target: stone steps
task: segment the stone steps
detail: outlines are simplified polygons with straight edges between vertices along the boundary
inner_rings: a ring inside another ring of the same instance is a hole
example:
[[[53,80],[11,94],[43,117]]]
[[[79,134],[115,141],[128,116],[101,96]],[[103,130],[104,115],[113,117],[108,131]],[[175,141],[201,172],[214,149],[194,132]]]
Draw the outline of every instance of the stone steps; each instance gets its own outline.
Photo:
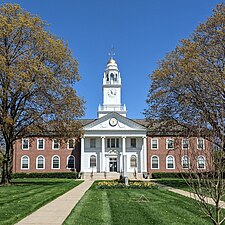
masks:
[[[89,179],[96,180],[108,180],[119,179],[120,177],[120,173],[114,172],[109,172],[103,173],[105,172],[98,173],[94,172],[94,173],[89,172],[85,172],[83,173],[81,178],[85,180],[91,180]],[[143,179],[143,177],[142,173],[138,173],[137,172],[136,177],[135,177],[133,173],[129,173],[127,174],[129,179],[134,180],[136,179],[141,180]]]

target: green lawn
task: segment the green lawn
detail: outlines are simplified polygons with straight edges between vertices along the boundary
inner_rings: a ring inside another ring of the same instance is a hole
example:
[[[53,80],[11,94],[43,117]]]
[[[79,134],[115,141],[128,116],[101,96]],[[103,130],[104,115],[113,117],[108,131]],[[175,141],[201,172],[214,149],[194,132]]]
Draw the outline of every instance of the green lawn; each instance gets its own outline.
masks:
[[[199,209],[194,200],[184,197],[160,188],[158,189],[106,189],[102,190],[92,186],[86,193],[71,213],[64,223],[64,225],[82,225],[90,224],[93,225],[137,225],[135,224],[142,225],[188,225],[192,224],[201,225],[205,225],[210,224]]]
[[[186,190],[186,191],[190,191],[190,187],[187,184],[184,179],[178,178],[164,178],[160,179],[153,180],[155,181],[153,182],[157,183],[172,187],[179,189]]]
[[[16,179],[13,181],[13,185],[9,186],[0,186],[0,224],[3,225],[7,224],[8,225],[13,224],[17,222],[29,214],[52,200],[66,192],[81,183],[83,181],[78,181],[70,179],[52,179],[41,179]]]
[[[168,186],[175,188],[180,189],[187,191],[193,192],[193,190],[191,190],[191,189],[187,184],[184,179],[178,178],[164,178],[160,179],[156,179],[155,182],[156,183],[162,184]],[[223,201],[225,201],[225,194],[224,194],[221,199]],[[205,194],[206,196],[208,195],[209,197],[209,193],[206,192]]]

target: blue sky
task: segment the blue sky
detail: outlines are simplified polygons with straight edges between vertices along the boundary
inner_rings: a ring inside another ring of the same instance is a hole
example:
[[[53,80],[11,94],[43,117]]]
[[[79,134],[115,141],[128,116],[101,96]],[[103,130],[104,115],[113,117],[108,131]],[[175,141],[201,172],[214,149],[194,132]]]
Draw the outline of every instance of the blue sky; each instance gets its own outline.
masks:
[[[80,82],[75,85],[78,95],[83,97],[86,101],[86,114],[84,118],[97,118],[97,106],[102,103],[102,81],[104,69],[109,58],[108,53],[113,45],[116,53],[115,58],[118,64],[122,79],[122,102],[126,104],[128,112],[127,116],[134,119],[139,118],[144,118],[142,113],[146,107],[145,101],[150,83],[148,76],[153,70],[157,68],[157,62],[163,58],[167,52],[172,51],[181,39],[187,38],[200,23],[205,21],[212,13],[213,8],[218,4],[225,1],[219,0],[45,0],[18,0],[10,1],[4,0],[3,3],[18,3],[25,9],[31,13],[39,16],[50,25],[49,29],[55,35],[60,37],[69,44],[74,56],[79,61],[79,72],[82,78]]]

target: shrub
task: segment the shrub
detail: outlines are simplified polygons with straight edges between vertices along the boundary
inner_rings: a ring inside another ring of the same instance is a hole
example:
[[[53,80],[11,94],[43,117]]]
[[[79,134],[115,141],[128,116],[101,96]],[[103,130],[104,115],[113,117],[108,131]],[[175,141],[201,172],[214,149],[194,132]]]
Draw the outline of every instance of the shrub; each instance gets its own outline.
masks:
[[[50,173],[15,173],[13,174],[13,178],[62,178],[73,179],[77,179],[78,177],[78,173],[76,172],[54,172]]]
[[[125,183],[118,182],[118,180],[114,180],[116,181],[104,181],[96,182],[96,187],[99,189],[153,189],[158,187],[157,185],[151,182],[139,181],[129,181],[128,185],[123,184]]]

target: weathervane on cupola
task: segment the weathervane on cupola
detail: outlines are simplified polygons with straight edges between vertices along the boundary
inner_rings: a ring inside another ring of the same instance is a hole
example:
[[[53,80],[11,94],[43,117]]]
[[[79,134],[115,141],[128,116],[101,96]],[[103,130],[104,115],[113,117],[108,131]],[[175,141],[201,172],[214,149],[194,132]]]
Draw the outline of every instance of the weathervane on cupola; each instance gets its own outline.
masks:
[[[121,104],[121,86],[122,86],[120,74],[117,63],[113,57],[115,54],[114,49],[113,45],[108,55],[111,57],[107,63],[106,70],[105,68],[103,79],[103,86],[102,84],[103,90],[103,104],[98,106],[98,116],[99,118],[106,115],[110,112],[116,112],[126,117],[126,106]]]
[[[109,55],[112,60],[114,55],[115,56],[114,46],[112,44],[112,47],[109,53],[107,54]]]

